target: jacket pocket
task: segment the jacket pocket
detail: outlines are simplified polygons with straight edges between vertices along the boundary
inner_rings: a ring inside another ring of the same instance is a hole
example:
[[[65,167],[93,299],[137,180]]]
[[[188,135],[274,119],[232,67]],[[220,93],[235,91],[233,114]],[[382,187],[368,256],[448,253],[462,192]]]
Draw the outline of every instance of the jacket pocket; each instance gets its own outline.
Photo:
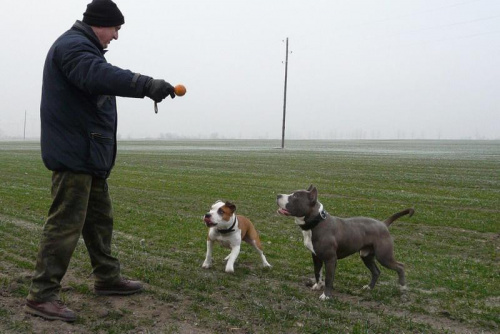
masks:
[[[89,162],[91,167],[97,171],[109,171],[112,167],[114,156],[114,139],[95,132],[90,133]]]

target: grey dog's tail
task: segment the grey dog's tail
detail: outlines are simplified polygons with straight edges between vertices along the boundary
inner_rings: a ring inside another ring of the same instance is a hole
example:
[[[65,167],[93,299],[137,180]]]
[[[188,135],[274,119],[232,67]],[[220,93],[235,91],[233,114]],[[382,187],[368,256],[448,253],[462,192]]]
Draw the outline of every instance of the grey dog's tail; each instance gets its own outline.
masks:
[[[408,215],[411,217],[414,213],[414,209],[413,208],[409,208],[405,210],[397,213],[388,218],[383,222],[388,226],[393,222],[403,216]]]

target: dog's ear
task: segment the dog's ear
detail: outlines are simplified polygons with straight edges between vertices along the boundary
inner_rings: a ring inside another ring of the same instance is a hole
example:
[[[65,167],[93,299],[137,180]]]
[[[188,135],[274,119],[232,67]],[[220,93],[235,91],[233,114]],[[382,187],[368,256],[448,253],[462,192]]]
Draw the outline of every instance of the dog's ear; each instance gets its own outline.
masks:
[[[312,183],[308,188],[307,191],[311,191],[314,187]]]
[[[229,208],[233,214],[236,210],[236,206],[232,203],[228,201],[226,201],[225,204],[225,206]]]
[[[317,201],[318,193],[317,188],[315,187],[310,187],[309,194],[309,198],[312,204],[315,205]]]

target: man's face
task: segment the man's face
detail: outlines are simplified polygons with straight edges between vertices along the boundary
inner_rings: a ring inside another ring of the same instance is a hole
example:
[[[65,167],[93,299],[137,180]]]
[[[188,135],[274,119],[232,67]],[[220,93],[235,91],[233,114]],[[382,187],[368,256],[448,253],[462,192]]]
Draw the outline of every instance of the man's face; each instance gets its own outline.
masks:
[[[115,39],[116,41],[118,38],[118,32],[121,28],[121,26],[111,27],[96,27],[92,26],[92,28],[94,32],[98,38],[104,50],[105,49],[106,49],[111,41],[111,40]]]

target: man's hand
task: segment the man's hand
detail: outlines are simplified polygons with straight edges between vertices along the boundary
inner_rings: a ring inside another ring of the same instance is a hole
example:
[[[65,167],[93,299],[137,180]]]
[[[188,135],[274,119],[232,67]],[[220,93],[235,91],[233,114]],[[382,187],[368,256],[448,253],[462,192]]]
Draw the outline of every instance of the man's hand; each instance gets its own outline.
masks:
[[[156,102],[161,102],[165,98],[170,95],[171,99],[175,98],[174,87],[164,80],[160,79],[151,79],[145,86],[145,95],[150,98]]]

